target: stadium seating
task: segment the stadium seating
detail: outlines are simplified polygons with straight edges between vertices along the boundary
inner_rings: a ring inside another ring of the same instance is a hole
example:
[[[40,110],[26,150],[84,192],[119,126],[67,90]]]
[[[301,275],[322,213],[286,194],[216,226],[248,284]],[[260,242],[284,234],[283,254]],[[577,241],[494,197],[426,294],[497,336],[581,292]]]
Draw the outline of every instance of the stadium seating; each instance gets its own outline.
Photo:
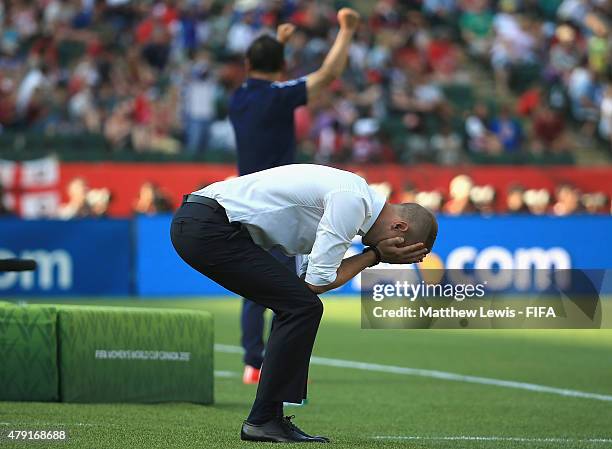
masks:
[[[25,4],[23,13],[6,12],[6,28],[14,31],[3,50],[5,72],[1,73],[0,148],[11,151],[2,158],[22,160],[56,153],[65,161],[118,160],[175,161],[190,160],[190,154],[201,153],[194,160],[212,162],[230,162],[235,145],[228,132],[228,104],[233,91],[244,81],[243,54],[248,45],[259,33],[272,33],[280,23],[291,22],[298,28],[287,48],[286,75],[290,80],[316,69],[331,46],[337,24],[331,11],[343,2],[248,2],[248,9],[219,7],[219,2],[174,3],[157,1],[157,8],[141,8],[138,2],[120,4],[87,2],[77,5],[52,2]],[[355,36],[354,51],[340,81],[334,85],[329,105],[318,105],[302,116],[301,132],[297,137],[297,160],[301,162],[391,162],[410,165],[415,157],[405,150],[405,135],[417,132],[429,140],[444,124],[460,135],[467,115],[481,102],[490,106],[483,123],[488,129],[497,118],[498,103],[508,108],[514,118],[518,97],[528,89],[542,89],[532,110],[548,104],[566,120],[544,143],[529,128],[534,116],[520,113],[523,131],[507,152],[570,152],[576,157],[564,159],[562,163],[609,162],[609,132],[606,128],[604,93],[609,84],[610,59],[605,36],[609,36],[609,12],[592,0],[583,2],[584,13],[571,15],[571,2],[540,0],[533,2],[461,2],[450,0],[442,7],[436,2],[352,2],[362,15],[362,31]],[[349,152],[351,139],[359,138],[355,124],[361,119],[377,121],[380,126],[363,140],[371,142],[369,154]],[[560,96],[567,96],[583,84],[584,97],[592,104],[587,114],[544,92],[553,85]],[[339,132],[339,154],[329,155],[320,143],[321,133],[330,136],[332,122]],[[197,118],[188,101],[191,89],[201,95],[198,104],[206,104],[204,117]],[[461,139],[461,161],[491,163],[470,155],[475,151],[466,139]],[[402,121],[406,113],[418,115],[422,125],[416,130]],[[205,137],[194,152],[186,144],[196,131]],[[554,158],[535,161],[536,165],[557,163]],[[389,144],[382,159],[376,148]],[[478,18],[479,30],[472,29],[471,18]],[[521,165],[531,163],[528,157],[518,159]],[[312,13],[319,21],[304,20]],[[469,37],[478,31],[478,43]],[[8,92],[20,92],[18,101]],[[433,156],[429,162],[443,164]]]

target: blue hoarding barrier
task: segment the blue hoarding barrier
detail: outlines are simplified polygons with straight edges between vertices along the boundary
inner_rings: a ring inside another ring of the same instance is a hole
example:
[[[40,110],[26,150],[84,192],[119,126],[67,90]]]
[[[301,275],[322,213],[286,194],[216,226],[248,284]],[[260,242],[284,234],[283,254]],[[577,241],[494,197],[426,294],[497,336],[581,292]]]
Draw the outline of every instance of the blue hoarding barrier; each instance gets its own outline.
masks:
[[[117,295],[136,294],[140,296],[221,295],[228,292],[191,268],[181,260],[172,247],[169,234],[171,215],[162,215],[151,217],[138,217],[134,221],[122,220],[30,221],[0,220],[0,258],[20,257],[37,259],[40,268],[34,273],[0,273],[0,295]],[[486,269],[558,268],[562,269],[577,268],[589,269],[612,268],[612,240],[608,237],[612,226],[612,216],[584,216],[566,217],[501,216],[485,217],[473,216],[451,217],[439,217],[439,233],[434,252],[427,259],[427,268]],[[360,290],[357,278],[335,292],[353,294]],[[361,245],[356,241],[350,249],[348,255],[361,252]]]
[[[170,226],[172,215],[160,215],[151,217],[139,217],[135,219],[136,255],[135,259],[136,271],[136,293],[141,296],[174,295],[220,295],[229,293],[225,289],[196,271],[182,261],[174,249],[170,240]]]
[[[434,251],[428,258],[428,268],[522,269],[527,268],[549,269],[553,267],[560,269],[579,268],[612,268],[612,240],[608,236],[612,227],[612,217],[579,215],[568,217],[501,216],[483,217],[477,216],[439,217],[439,232]],[[224,289],[187,266],[176,254],[170,242],[169,231],[171,216],[138,218],[136,225],[137,245],[137,293],[141,295],[216,295],[226,293]],[[357,278],[334,292],[348,294],[358,293],[360,286]],[[359,253],[363,247],[356,241],[350,249],[348,255]]]
[[[28,221],[13,219],[1,219],[0,224],[0,258],[10,258],[15,257],[33,259],[37,261],[38,267],[35,272],[0,273],[0,295],[36,296],[49,295],[126,295],[131,294],[132,253],[131,222],[127,220],[105,219],[88,219],[68,221]]]

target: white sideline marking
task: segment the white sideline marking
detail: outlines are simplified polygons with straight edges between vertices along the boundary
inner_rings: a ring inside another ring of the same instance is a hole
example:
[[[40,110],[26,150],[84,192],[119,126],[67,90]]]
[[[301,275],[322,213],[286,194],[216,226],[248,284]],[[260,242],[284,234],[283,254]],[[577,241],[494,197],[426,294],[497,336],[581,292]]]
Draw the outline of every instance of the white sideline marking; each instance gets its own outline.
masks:
[[[215,370],[214,372],[214,376],[217,377],[224,378],[228,378],[239,377],[239,373],[234,371]]]
[[[311,364],[316,365],[329,366],[341,368],[347,368],[370,371],[390,373],[470,383],[476,384],[487,385],[553,394],[563,396],[612,402],[612,395],[608,395],[554,387],[543,385],[507,380],[465,375],[443,371],[402,367],[399,366],[387,365],[313,356],[311,359]],[[231,353],[243,353],[242,348],[238,346],[219,344],[215,344],[215,350],[218,352]]]
[[[0,422],[0,426],[18,426],[22,427],[27,426],[37,426],[54,427],[77,426],[98,426],[102,424],[80,423],[61,423],[39,422]]]
[[[440,436],[436,437],[418,436],[375,436],[371,439],[382,440],[402,440],[451,441],[467,441],[516,442],[541,443],[612,443],[612,439],[602,438],[575,439],[563,438],[538,438],[516,437],[486,436]]]

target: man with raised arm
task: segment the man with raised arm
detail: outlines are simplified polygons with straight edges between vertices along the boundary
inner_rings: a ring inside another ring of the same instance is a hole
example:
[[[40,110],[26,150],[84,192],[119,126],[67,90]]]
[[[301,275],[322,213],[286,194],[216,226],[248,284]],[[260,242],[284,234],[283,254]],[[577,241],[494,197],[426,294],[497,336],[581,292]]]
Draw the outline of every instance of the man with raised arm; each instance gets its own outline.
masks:
[[[338,12],[339,31],[333,45],[319,70],[298,79],[283,81],[285,73],[284,47],[296,28],[290,24],[283,24],[278,27],[276,39],[268,35],[262,35],[251,44],[246,53],[247,79],[233,95],[230,102],[229,115],[236,136],[239,176],[295,162],[295,142],[294,110],[319,96],[343,71],[348,58],[348,50],[359,22],[359,15],[353,10],[345,8]],[[245,352],[243,382],[249,384],[258,384],[264,349],[264,307],[246,298],[243,302],[240,321],[242,330],[241,343]],[[274,250],[270,253],[289,269],[295,269],[295,259]]]

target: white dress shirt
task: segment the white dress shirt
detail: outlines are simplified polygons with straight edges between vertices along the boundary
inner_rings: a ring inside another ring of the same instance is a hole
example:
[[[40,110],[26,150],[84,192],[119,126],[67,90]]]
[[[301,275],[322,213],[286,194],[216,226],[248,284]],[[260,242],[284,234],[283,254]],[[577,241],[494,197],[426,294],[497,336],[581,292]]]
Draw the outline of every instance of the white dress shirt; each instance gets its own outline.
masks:
[[[304,164],[293,164],[274,168],[232,179],[215,183],[192,193],[214,199],[224,207],[230,222],[240,222],[245,226],[256,244],[265,249],[277,247],[287,255],[308,255],[305,281],[312,285],[323,286],[335,281],[338,268],[354,237],[368,232],[379,215],[385,203],[385,199],[368,186],[364,179],[350,172],[324,166]]]

